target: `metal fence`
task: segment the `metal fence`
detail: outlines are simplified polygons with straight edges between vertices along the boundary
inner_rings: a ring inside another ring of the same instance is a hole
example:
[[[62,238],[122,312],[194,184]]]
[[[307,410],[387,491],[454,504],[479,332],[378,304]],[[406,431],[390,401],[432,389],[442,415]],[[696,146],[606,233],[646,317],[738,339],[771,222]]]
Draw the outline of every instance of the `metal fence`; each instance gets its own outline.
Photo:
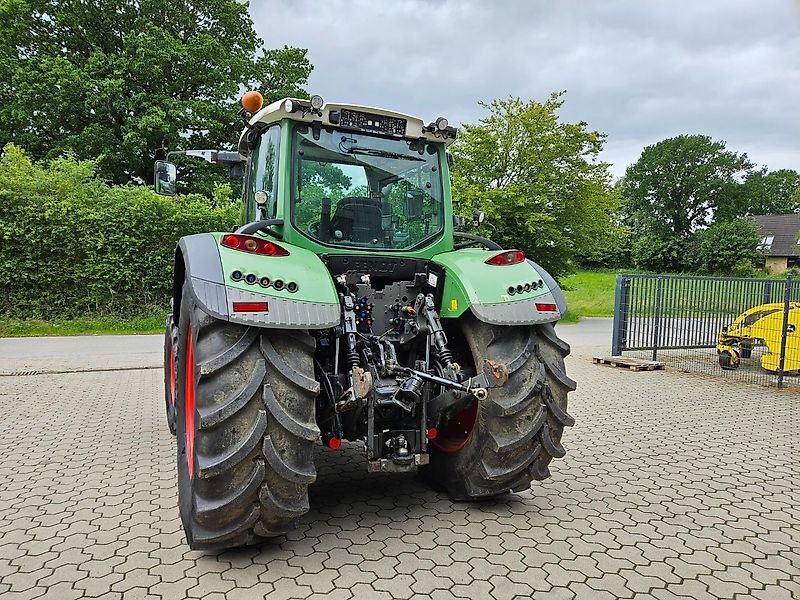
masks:
[[[617,275],[612,346],[612,355],[630,354],[640,358],[662,361],[671,368],[723,376],[765,385],[800,386],[800,282],[788,277],[784,280],[646,275]]]

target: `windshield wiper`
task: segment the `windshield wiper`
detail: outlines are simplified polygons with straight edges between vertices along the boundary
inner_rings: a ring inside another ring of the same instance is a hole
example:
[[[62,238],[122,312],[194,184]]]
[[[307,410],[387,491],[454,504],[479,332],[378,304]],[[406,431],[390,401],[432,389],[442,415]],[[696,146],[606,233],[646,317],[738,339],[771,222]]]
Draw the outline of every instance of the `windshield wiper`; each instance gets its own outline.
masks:
[[[373,156],[383,158],[416,161],[424,161],[424,159],[415,156],[377,149],[370,148],[350,147],[345,151],[350,154],[359,154]]]

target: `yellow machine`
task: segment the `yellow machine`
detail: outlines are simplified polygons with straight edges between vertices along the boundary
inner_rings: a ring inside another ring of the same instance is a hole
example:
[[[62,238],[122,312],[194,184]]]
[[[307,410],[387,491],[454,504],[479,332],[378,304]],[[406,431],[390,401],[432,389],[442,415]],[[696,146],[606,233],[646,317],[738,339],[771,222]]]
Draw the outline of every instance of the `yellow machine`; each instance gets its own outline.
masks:
[[[763,345],[768,351],[761,356],[761,366],[768,371],[778,372],[780,368],[781,342],[785,316],[784,302],[759,305],[751,308],[739,315],[730,326],[722,329],[719,334],[716,347],[719,357],[719,364],[724,369],[729,370],[739,368],[742,359],[750,358],[754,346]],[[789,312],[786,333],[785,356],[783,368],[784,372],[800,372],[800,303],[792,302],[789,306]]]

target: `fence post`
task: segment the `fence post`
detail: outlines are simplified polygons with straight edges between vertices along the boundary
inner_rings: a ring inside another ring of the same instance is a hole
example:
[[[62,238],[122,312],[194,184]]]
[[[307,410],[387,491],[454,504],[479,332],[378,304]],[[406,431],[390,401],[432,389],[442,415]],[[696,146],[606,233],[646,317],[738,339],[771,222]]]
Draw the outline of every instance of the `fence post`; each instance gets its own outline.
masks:
[[[787,337],[788,331],[789,312],[791,293],[791,287],[793,284],[792,276],[788,275],[785,283],[784,304],[784,309],[781,336],[781,345],[777,386],[783,388]]]
[[[765,280],[764,287],[763,301],[762,302],[763,304],[767,304],[771,303],[772,299],[772,295],[773,281],[771,280]]]
[[[618,273],[616,277],[614,311],[613,315],[612,338],[612,347],[611,352],[612,356],[621,356],[622,348],[627,337],[628,295],[630,279],[626,276]]]
[[[658,345],[660,338],[661,304],[662,300],[663,286],[663,277],[659,276],[657,280],[654,321],[653,328],[653,345],[652,360],[656,362],[657,358]]]

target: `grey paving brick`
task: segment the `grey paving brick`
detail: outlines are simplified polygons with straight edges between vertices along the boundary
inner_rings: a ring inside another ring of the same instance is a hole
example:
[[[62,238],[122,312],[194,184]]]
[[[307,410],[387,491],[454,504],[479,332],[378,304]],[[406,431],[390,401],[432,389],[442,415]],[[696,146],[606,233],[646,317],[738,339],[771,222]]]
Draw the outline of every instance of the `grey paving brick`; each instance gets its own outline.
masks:
[[[203,598],[207,600],[306,598],[333,600],[430,597],[434,598],[656,599],[737,597],[778,600],[800,596],[800,515],[795,482],[800,481],[797,394],[672,373],[629,373],[591,365],[590,354],[575,345],[567,367],[581,386],[570,400],[578,424],[564,435],[567,456],[551,465],[552,478],[492,503],[456,503],[424,486],[415,475],[368,476],[356,448],[317,452],[318,481],[312,488],[312,508],[297,530],[259,547],[216,555],[187,550],[176,507],[174,440],[163,425],[161,373],[151,370],[3,378],[7,414],[0,427],[0,596],[12,598]],[[150,338],[154,356],[160,354],[160,338]]]

